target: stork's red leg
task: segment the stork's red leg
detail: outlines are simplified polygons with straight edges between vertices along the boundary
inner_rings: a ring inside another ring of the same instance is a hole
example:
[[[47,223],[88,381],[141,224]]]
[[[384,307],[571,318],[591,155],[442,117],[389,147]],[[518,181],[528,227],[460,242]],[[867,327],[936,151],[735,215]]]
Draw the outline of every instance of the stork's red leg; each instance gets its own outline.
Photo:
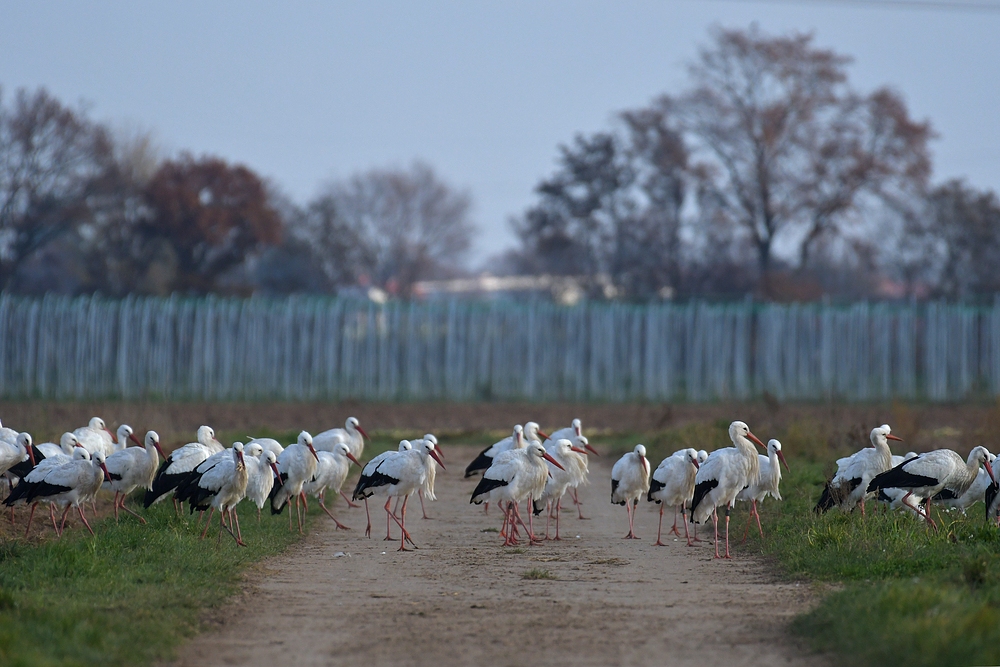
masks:
[[[676,525],[677,521],[677,506],[674,506],[674,520],[673,525],[670,531],[668,531],[668,534],[672,533],[679,537],[679,532]],[[661,522],[662,520],[662,503],[661,505]],[[659,540],[659,533],[658,535],[658,542]]]
[[[63,531],[64,532],[67,515],[72,505],[67,505],[65,509],[61,519],[60,528],[58,532],[60,539]]]
[[[357,508],[361,506],[352,502],[350,498],[347,496],[345,492],[341,491],[340,490],[340,494],[344,499],[347,503],[350,508]]]
[[[200,539],[204,539],[206,537],[208,528],[209,528],[211,522],[211,518],[214,512],[214,507],[210,507],[208,515],[206,519],[204,529],[200,538]]]
[[[659,519],[657,536],[657,540],[654,544],[654,546],[666,546],[661,540],[661,534],[663,511],[664,509],[662,501],[659,510]],[[675,508],[675,529],[676,527],[676,506]]]
[[[86,518],[83,510],[81,505],[77,505],[77,509],[84,524],[87,528],[93,537],[95,534]]]
[[[37,502],[32,504],[24,536],[24,539],[27,539],[29,533],[34,512],[37,506]],[[52,513],[53,521],[53,526],[58,534],[58,529],[55,524],[54,515]],[[50,503],[50,515],[52,512],[52,506]]]

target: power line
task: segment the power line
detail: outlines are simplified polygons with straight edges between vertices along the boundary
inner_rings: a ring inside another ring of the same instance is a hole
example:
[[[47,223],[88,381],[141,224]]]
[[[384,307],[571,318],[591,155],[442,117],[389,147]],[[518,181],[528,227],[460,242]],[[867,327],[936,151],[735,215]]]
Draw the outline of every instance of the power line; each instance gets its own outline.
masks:
[[[878,8],[908,10],[952,11],[974,13],[1000,13],[1000,3],[983,1],[967,0],[957,0],[953,1],[945,0],[715,0],[725,2],[735,2],[741,4],[761,4],[768,3],[772,4],[819,5],[848,5],[873,9]]]

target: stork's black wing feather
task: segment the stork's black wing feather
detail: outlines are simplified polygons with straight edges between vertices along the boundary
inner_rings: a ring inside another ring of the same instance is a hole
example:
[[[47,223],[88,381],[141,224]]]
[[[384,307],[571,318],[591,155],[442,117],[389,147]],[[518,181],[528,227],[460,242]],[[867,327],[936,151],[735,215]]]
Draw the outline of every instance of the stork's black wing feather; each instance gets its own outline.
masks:
[[[483,476],[470,497],[470,504],[481,504],[485,499],[480,497],[497,488],[509,485],[508,481],[490,478]]]
[[[653,499],[652,495],[665,487],[665,483],[659,481],[654,478],[650,478],[650,486],[649,490],[647,494],[647,501],[652,501],[660,504],[661,501]],[[612,493],[615,491],[613,486]]]
[[[912,473],[905,470],[903,466],[911,461],[907,461],[894,468],[879,474],[874,478],[868,486],[866,492],[871,493],[879,489],[886,488],[915,489],[915,488],[935,486],[939,483],[937,479]]]
[[[718,486],[719,482],[717,479],[709,479],[696,484],[690,507],[690,510],[692,515],[700,503],[710,491]]]
[[[490,445],[484,449],[479,454],[467,467],[464,476],[467,478],[477,473],[488,469],[493,464],[493,457],[487,456],[486,452],[493,447]]]

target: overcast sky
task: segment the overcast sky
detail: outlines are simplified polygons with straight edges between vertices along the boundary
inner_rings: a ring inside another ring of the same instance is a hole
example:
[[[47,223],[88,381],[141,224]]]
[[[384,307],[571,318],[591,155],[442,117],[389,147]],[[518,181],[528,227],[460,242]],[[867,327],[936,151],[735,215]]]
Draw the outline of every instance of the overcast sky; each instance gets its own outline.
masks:
[[[429,163],[449,182],[472,192],[480,232],[476,246],[477,261],[514,242],[506,220],[532,203],[532,187],[553,169],[557,148],[578,133],[607,129],[613,114],[685,86],[685,68],[713,25],[744,27],[755,21],[767,32],[815,31],[818,44],[855,57],[851,80],[864,91],[887,83],[903,93],[915,117],[931,120],[940,137],[933,143],[936,180],[964,176],[979,187],[1000,188],[1000,11],[931,9],[860,2],[718,0],[469,2],[160,2],[0,2],[0,83],[8,97],[13,88],[44,86],[66,102],[85,101],[96,119],[153,130],[164,150],[216,154],[245,164],[276,181],[299,202],[307,201],[325,180],[377,166],[406,165],[418,158]]]

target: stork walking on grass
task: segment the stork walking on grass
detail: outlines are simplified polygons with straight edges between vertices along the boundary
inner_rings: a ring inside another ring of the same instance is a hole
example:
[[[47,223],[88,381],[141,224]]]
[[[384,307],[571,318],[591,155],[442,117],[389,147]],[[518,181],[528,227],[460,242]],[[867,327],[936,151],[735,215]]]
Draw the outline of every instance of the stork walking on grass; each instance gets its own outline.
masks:
[[[160,466],[155,475],[151,489],[147,491],[144,497],[144,507],[148,508],[153,504],[165,498],[167,494],[174,492],[179,485],[184,482],[191,473],[211,456],[224,450],[223,444],[216,439],[214,430],[205,424],[197,429],[197,441],[183,446],[171,452]],[[177,500],[175,499],[175,509],[177,509]]]
[[[760,463],[754,444],[765,447],[743,421],[733,421],[729,428],[729,435],[735,447],[720,449],[712,452],[696,474],[694,492],[691,503],[691,518],[696,523],[702,523],[712,516],[715,535],[715,558],[730,558],[729,529],[730,513],[738,493],[748,486],[758,484],[760,470]],[[725,507],[725,536],[726,548],[725,557],[719,554],[718,507]]]
[[[737,495],[737,500],[751,502],[751,509],[743,539],[743,543],[747,539],[751,522],[755,517],[761,537],[763,540],[763,533],[757,505],[769,495],[777,500],[781,500],[779,489],[781,477],[779,462],[788,470],[788,466],[781,450],[781,443],[775,439],[770,439],[767,445],[767,456],[758,454],[760,469],[758,483],[749,485]]]
[[[226,530],[233,538],[238,546],[247,546],[242,539],[236,507],[245,496],[248,482],[248,474],[245,462],[243,442],[235,442],[230,450],[217,457],[204,461],[197,469],[186,485],[185,495],[190,505],[191,512],[210,510],[200,539],[205,539],[210,525],[213,512],[218,510],[220,514],[220,525],[217,543],[221,541],[222,531]]]
[[[990,460],[990,452],[983,446],[974,447],[965,461],[954,451],[947,449],[941,449],[922,454],[876,476],[866,487],[867,493],[874,493],[883,488],[899,488],[907,492],[901,501],[905,506],[925,518],[932,527],[938,528],[931,516],[931,497],[945,490],[956,497],[964,494],[976,479],[981,465],[985,467],[991,480],[996,484],[996,479]],[[914,495],[925,498],[927,502],[922,511],[907,500]]]
[[[833,477],[827,484],[814,510],[821,513],[838,506],[845,511],[850,511],[860,504],[862,516],[865,517],[865,501],[870,496],[866,489],[873,478],[892,467],[892,456],[888,440],[903,441],[892,433],[888,424],[871,429],[870,440],[874,448],[865,448],[848,457],[837,459],[837,470]]]
[[[258,523],[261,519],[261,511],[276,483],[280,483],[280,474],[277,467],[277,458],[273,450],[263,448],[259,441],[254,440],[245,446],[244,455],[244,462],[247,468],[248,479],[245,497],[257,507]]]

